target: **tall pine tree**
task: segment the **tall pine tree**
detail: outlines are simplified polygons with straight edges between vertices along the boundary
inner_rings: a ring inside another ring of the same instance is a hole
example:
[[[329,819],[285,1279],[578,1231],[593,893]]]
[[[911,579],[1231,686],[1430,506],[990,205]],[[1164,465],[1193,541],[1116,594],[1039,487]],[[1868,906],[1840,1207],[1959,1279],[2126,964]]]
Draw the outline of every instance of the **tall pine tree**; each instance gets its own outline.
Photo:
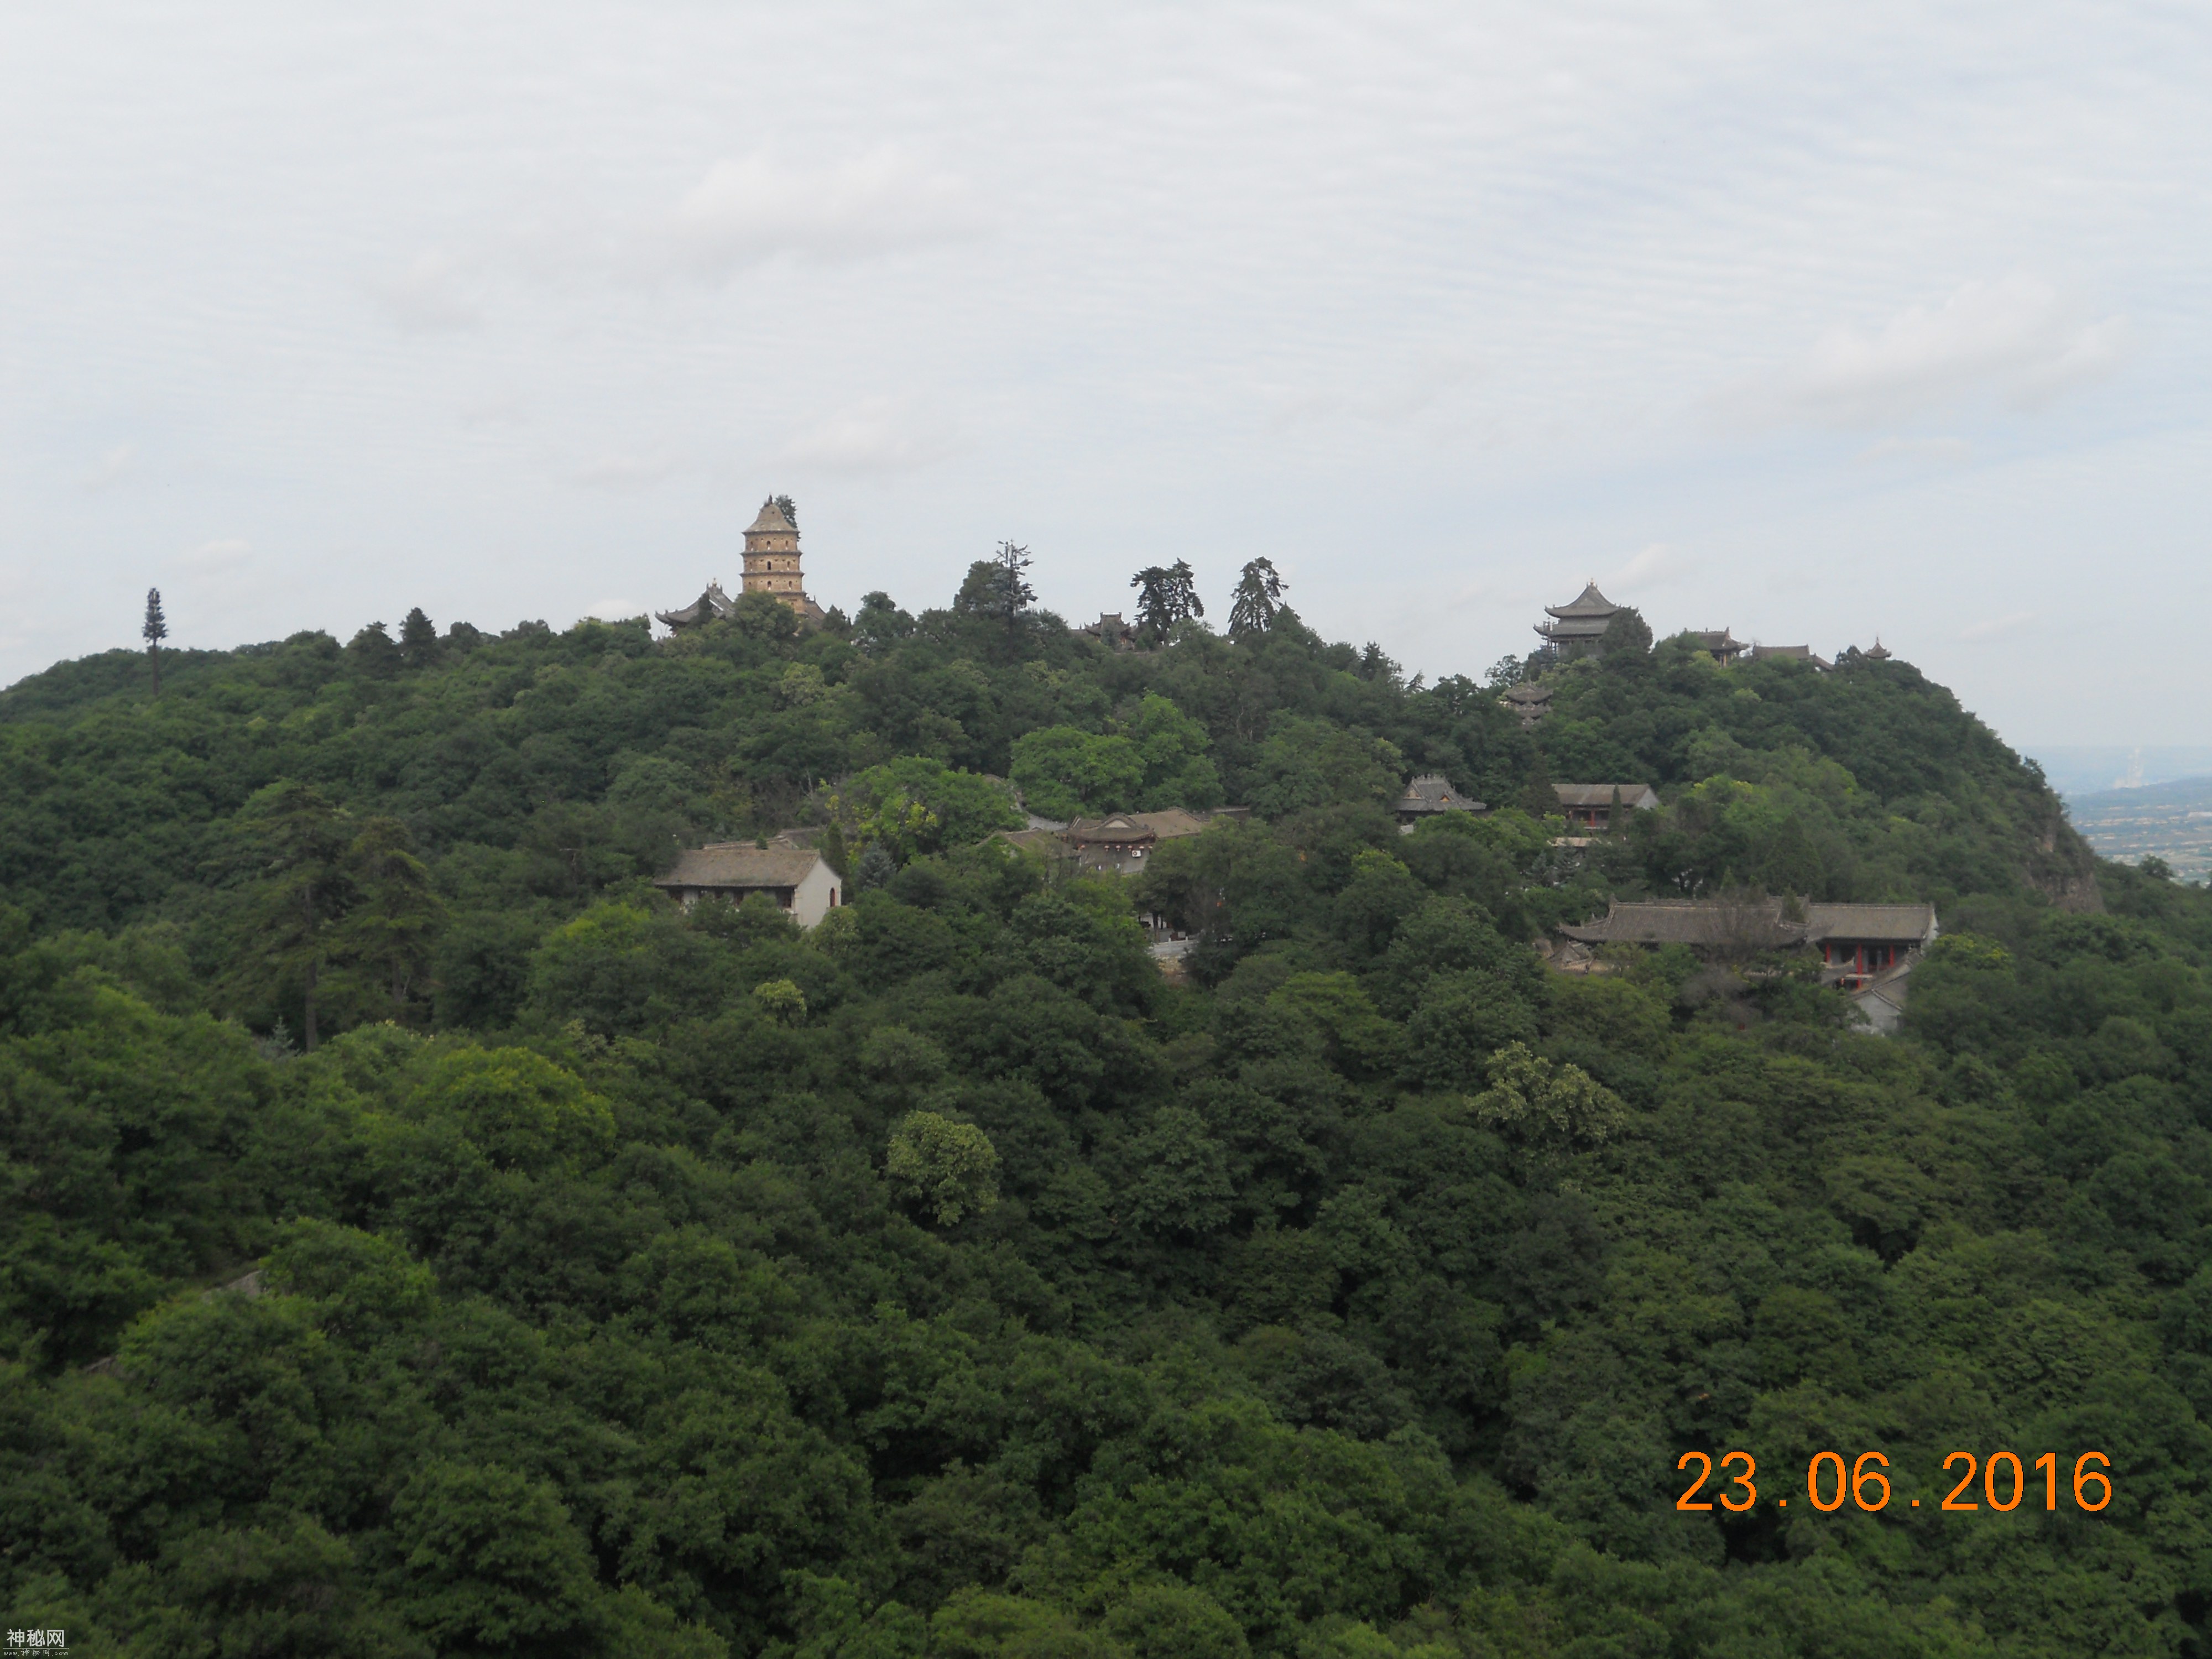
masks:
[[[152,677],[152,694],[157,698],[160,694],[159,644],[167,633],[159,588],[155,587],[149,590],[142,635],[146,642]]]

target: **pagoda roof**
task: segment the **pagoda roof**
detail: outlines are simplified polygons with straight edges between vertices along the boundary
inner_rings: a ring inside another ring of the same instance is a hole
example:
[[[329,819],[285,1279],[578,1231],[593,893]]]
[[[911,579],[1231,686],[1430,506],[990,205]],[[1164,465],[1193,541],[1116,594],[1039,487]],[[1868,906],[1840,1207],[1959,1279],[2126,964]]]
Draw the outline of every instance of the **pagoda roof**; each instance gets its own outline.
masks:
[[[1563,620],[1593,618],[1608,618],[1623,608],[1605,599],[1592,579],[1579,596],[1567,605],[1560,607],[1546,607],[1548,615]]]
[[[1878,635],[1874,646],[1861,654],[1867,658],[1877,660],[1885,660],[1890,659],[1893,653],[1881,643]]]
[[[745,533],[750,534],[768,532],[796,533],[796,527],[783,513],[774,499],[770,498],[763,506],[756,520]]]

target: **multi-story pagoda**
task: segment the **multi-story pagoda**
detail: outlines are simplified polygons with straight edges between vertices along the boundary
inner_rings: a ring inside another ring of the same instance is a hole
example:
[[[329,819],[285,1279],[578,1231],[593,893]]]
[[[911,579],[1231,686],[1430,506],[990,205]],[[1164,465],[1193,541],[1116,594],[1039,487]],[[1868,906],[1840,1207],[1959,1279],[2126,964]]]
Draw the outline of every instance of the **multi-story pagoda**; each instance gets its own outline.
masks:
[[[1549,653],[1567,656],[1595,651],[1610,621],[1624,608],[1614,605],[1602,595],[1592,579],[1579,597],[1564,607],[1545,607],[1553,621],[1536,624],[1534,631],[1545,639]]]
[[[823,614],[804,591],[798,530],[776,498],[767,500],[752,526],[744,533],[744,568],[742,591],[769,592],[807,621],[820,622]]]
[[[804,590],[798,530],[779,497],[767,501],[751,526],[744,533],[744,574],[739,592],[768,592],[789,607],[806,623],[820,623],[825,615]],[[713,582],[694,604],[675,611],[656,613],[672,630],[680,630],[732,615],[737,604]]]

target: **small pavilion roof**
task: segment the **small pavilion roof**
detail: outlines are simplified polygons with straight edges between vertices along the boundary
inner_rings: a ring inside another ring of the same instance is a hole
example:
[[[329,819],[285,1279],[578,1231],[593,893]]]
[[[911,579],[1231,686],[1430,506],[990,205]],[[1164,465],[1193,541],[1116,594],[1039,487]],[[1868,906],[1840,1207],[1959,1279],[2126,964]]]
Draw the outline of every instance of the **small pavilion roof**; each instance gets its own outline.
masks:
[[[1556,689],[1552,685],[1538,682],[1522,682],[1507,689],[1502,695],[1507,702],[1517,704],[1530,704],[1550,702]]]

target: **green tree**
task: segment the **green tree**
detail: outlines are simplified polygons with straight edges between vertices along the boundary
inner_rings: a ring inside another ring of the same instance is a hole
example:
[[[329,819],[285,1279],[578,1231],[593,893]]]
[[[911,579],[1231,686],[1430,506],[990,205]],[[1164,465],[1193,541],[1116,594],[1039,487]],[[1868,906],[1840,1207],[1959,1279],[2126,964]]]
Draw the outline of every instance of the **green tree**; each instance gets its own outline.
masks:
[[[246,915],[248,939],[240,964],[255,990],[281,994],[288,988],[300,997],[303,1047],[312,1053],[319,1040],[319,986],[353,896],[347,857],[354,842],[345,815],[313,786],[287,781],[258,792],[237,821],[252,881]]]
[[[401,656],[410,668],[423,668],[436,661],[439,651],[439,639],[434,624],[419,605],[410,609],[403,620],[398,642]]]
[[[379,816],[364,821],[343,859],[349,905],[333,933],[333,954],[338,960],[362,967],[380,981],[389,1000],[389,1018],[404,1023],[410,995],[418,994],[435,954],[437,935],[447,917],[447,907],[433,890],[428,867],[416,852],[405,825],[397,818]]]
[[[1204,617],[1204,605],[1195,588],[1194,574],[1187,562],[1179,559],[1170,567],[1146,567],[1132,577],[1130,585],[1139,591],[1135,611],[1139,629],[1155,643],[1165,640],[1177,624],[1188,618]]]
[[[941,1226],[956,1226],[964,1217],[988,1212],[998,1203],[1000,1159],[988,1135],[974,1124],[957,1121],[933,1111],[918,1110],[907,1114],[893,1126],[885,1166],[890,1177]]]
[[[1267,634],[1281,606],[1281,596],[1285,586],[1271,561],[1264,556],[1248,562],[1243,567],[1233,594],[1228,631],[1232,639],[1247,640]]]
[[[152,679],[152,694],[157,698],[160,694],[160,644],[168,633],[163,611],[160,592],[157,587],[149,589],[142,633],[146,646]]]

